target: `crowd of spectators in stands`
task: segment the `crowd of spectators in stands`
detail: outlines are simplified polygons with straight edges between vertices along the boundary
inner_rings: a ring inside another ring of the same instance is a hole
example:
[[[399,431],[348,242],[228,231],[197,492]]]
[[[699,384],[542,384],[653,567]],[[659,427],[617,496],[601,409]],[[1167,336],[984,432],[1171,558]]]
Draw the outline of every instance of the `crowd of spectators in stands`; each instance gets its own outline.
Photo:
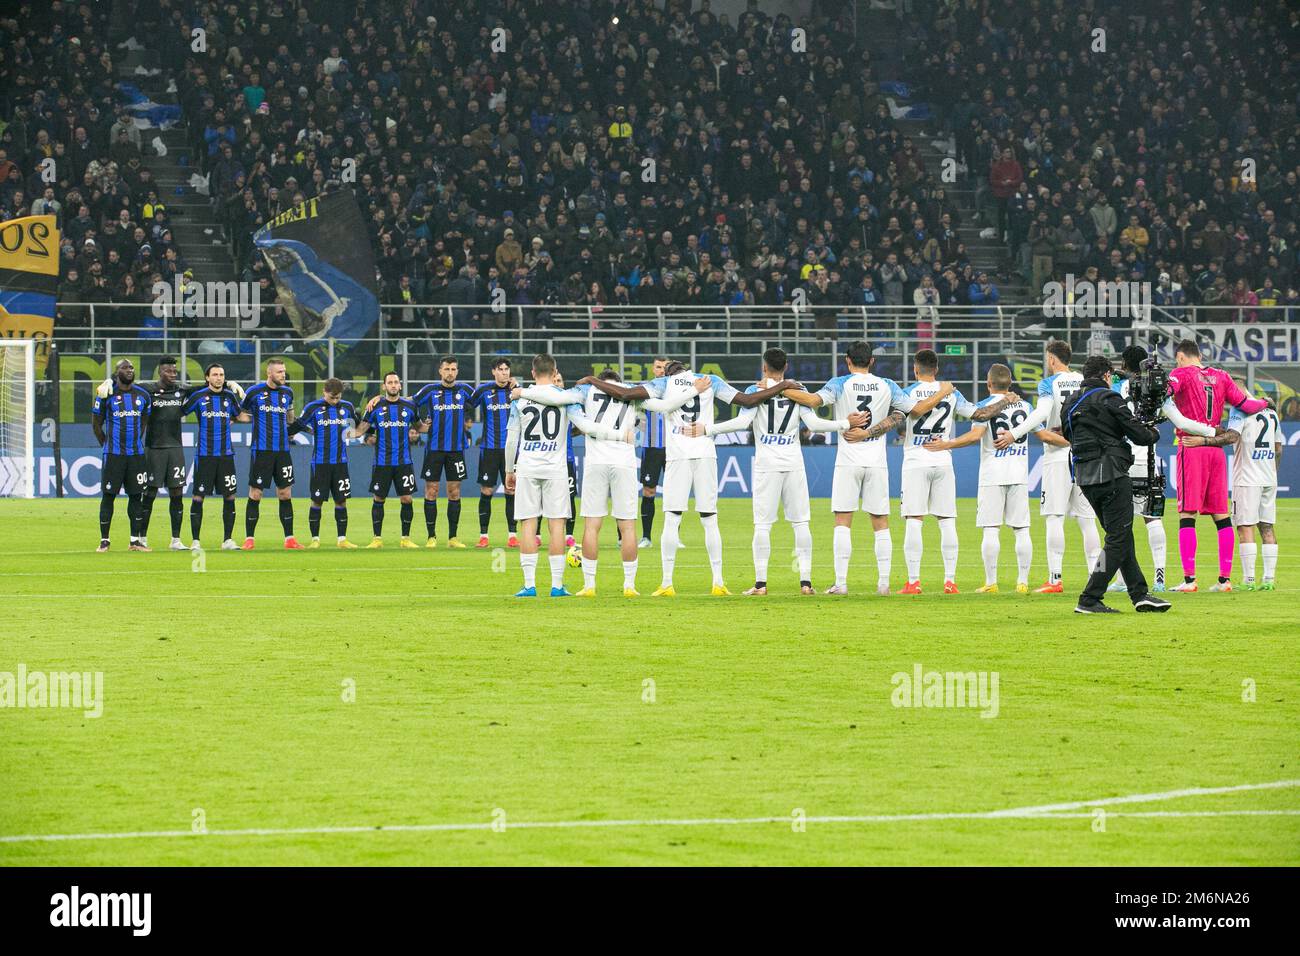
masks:
[[[1298,312],[1260,307],[1300,304],[1300,208],[1300,8],[1283,0],[1237,5],[1206,4],[1200,0],[1163,0],[1138,5],[1104,2],[1079,6],[1035,0],[992,4],[962,0],[953,4],[918,3],[928,14],[908,24],[908,58],[919,65],[914,80],[925,89],[971,178],[979,200],[979,224],[996,229],[1032,292],[1069,274],[1093,282],[1150,282],[1155,305],[1180,315],[1186,305],[1235,306],[1216,315],[1216,321],[1279,321]]]
[[[1158,305],[1234,304],[1238,321],[1280,319],[1263,305],[1300,303],[1297,172],[1300,168],[1300,15],[1287,0],[1267,0],[1242,15],[1192,0],[1152,0],[1143,16],[1111,0],[917,0],[900,6],[904,76],[880,76],[867,35],[854,42],[851,2],[818,0],[807,23],[769,15],[753,0],[735,22],[710,11],[707,0],[461,0],[197,2],[193,0],[133,0],[128,23],[176,84],[194,159],[245,279],[266,277],[249,235],[269,218],[327,189],[354,188],[369,227],[382,297],[398,322],[423,323],[422,303],[452,304],[465,325],[504,321],[484,306],[499,288],[509,304],[588,305],[617,316],[619,305],[778,305],[867,306],[914,319],[924,335],[933,331],[939,305],[997,306],[998,278],[971,265],[966,239],[993,227],[1032,288],[1063,277],[1152,281]],[[153,281],[186,272],[165,208],[141,156],[141,133],[116,107],[108,4],[49,3],[0,24],[0,211],[6,216],[49,209],[61,217],[64,299],[144,300]],[[920,146],[892,116],[880,80],[906,80],[931,107],[967,172],[950,184],[924,163]],[[966,223],[952,189],[974,189],[979,220]],[[58,181],[43,182],[39,161],[56,157]]]

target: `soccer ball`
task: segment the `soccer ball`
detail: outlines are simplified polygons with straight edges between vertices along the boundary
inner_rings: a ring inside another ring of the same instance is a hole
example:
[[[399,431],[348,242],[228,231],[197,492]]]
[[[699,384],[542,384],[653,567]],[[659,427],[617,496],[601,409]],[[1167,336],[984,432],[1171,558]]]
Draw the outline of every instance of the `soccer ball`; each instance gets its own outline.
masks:
[[[580,545],[574,545],[567,550],[567,563],[570,568],[581,568],[582,550]]]

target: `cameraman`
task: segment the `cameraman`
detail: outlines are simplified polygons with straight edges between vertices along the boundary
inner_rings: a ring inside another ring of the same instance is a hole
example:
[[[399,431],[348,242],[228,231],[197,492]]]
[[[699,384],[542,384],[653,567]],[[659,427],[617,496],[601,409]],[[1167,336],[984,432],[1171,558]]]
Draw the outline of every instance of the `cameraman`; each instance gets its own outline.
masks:
[[[1085,362],[1080,389],[1064,398],[1063,435],[1071,444],[1071,465],[1074,479],[1101,521],[1105,532],[1104,550],[1079,599],[1075,613],[1119,613],[1102,602],[1108,584],[1117,571],[1122,571],[1135,609],[1140,612],[1166,612],[1171,605],[1149,594],[1147,582],[1135,558],[1132,533],[1133,511],[1132,483],[1128,474],[1134,458],[1127,439],[1140,446],[1155,444],[1160,436],[1156,428],[1138,421],[1122,397],[1112,389],[1112,370],[1108,358],[1094,355]]]
[[[1163,522],[1160,516],[1151,514],[1150,500],[1145,494],[1133,498],[1134,515],[1141,515],[1145,524],[1148,543],[1154,566],[1154,583],[1151,589],[1153,593],[1165,592],[1165,575],[1167,555],[1167,539]],[[1134,411],[1134,397],[1131,393],[1131,382],[1142,375],[1142,364],[1149,356],[1142,346],[1132,345],[1122,352],[1122,378],[1117,376],[1112,386]],[[1151,477],[1160,484],[1160,495],[1164,495],[1164,480],[1163,469],[1157,459],[1155,474],[1149,475],[1149,457],[1147,451],[1130,442],[1134,460],[1129,470],[1129,478],[1144,481]],[[1126,591],[1122,571],[1109,587],[1110,591]]]

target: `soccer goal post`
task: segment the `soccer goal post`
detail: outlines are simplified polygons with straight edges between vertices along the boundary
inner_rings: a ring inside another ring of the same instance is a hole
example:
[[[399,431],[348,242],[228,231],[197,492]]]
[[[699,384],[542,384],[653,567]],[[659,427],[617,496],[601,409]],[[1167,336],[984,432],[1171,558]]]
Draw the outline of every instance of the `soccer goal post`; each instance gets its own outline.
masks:
[[[0,339],[0,497],[18,497],[33,498],[35,494],[35,463],[34,456],[36,391],[35,368],[35,341],[28,339]]]

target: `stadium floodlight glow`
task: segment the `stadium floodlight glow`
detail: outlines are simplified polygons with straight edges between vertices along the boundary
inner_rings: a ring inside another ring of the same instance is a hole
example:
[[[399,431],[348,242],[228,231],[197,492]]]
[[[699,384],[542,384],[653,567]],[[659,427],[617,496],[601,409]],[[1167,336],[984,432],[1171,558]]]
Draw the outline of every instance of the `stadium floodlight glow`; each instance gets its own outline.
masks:
[[[35,437],[35,342],[31,339],[0,339],[0,497],[35,497],[34,441]]]

